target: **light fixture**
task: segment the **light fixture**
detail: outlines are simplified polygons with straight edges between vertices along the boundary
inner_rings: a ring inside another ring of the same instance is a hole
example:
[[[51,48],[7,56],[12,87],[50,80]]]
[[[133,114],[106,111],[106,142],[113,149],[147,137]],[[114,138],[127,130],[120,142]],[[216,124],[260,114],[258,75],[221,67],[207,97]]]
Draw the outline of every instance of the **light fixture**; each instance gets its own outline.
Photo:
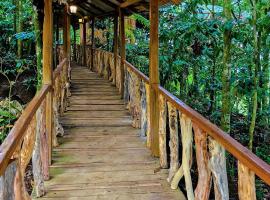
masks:
[[[79,23],[83,23],[84,20],[81,18],[79,19]]]
[[[78,7],[74,5],[71,5],[70,7],[70,11],[73,15],[74,14],[77,12]]]

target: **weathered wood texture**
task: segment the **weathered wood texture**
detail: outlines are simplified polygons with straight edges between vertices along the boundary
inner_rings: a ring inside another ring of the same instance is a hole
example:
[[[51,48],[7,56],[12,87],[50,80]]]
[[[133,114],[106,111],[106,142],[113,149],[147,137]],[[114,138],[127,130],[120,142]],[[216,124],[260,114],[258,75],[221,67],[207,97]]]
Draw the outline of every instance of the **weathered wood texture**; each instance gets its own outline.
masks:
[[[44,15],[43,30],[46,30],[43,35],[43,84],[48,84],[52,85],[53,81],[53,15],[52,0],[46,0],[48,1],[44,1]],[[52,128],[53,120],[53,98],[51,90],[47,95],[46,98],[46,125],[48,149],[48,166],[51,162],[52,142],[52,138],[53,126]],[[65,50],[66,52],[66,48],[64,48],[64,55],[66,55]]]
[[[1,156],[0,159],[0,171],[3,176],[1,177],[0,186],[2,191],[0,194],[1,199],[5,199],[26,200],[31,199],[25,188],[24,177],[26,168],[32,158],[32,160],[34,179],[33,189],[36,196],[41,196],[45,193],[44,180],[49,178],[49,145],[50,141],[48,136],[49,132],[48,127],[52,127],[53,123],[48,126],[47,113],[46,108],[49,104],[46,104],[47,98],[51,90],[51,85],[45,84],[33,99],[27,106],[20,117],[15,124],[8,136],[0,147]],[[58,86],[60,74],[67,76],[67,72],[63,72],[63,67],[66,62],[66,58],[56,69],[53,74],[52,80],[56,80],[54,87],[54,97],[59,103],[59,93],[56,91],[61,91]]]
[[[159,94],[158,96],[159,90],[158,91],[159,79],[159,41],[158,37],[159,33],[158,29],[159,25],[159,1],[157,0],[153,0],[151,1],[150,2],[150,35],[149,58],[149,67],[150,89],[150,129],[151,135],[150,133],[151,143],[151,149],[153,156],[159,156]]]
[[[168,182],[171,182],[173,178],[179,167],[179,143],[178,126],[178,122],[177,111],[174,106],[170,103],[168,101],[168,108],[169,120],[170,138],[169,144],[170,150],[170,167],[169,171]]]
[[[163,88],[158,86],[161,98],[166,98],[161,100],[159,121],[161,125],[159,137],[161,141],[159,150],[166,154],[166,127],[170,127],[172,122],[167,123],[165,115],[165,110],[163,101],[168,102],[175,111],[179,110],[181,121],[181,130],[183,151],[181,167],[172,174],[173,165],[169,165],[171,173],[168,180],[173,182],[171,186],[174,189],[178,187],[178,182],[184,175],[189,199],[208,199],[211,187],[211,175],[213,175],[215,190],[215,195],[217,199],[229,197],[227,183],[227,177],[225,165],[225,158],[222,158],[224,154],[224,150],[219,143],[223,144],[229,152],[249,166],[254,169],[261,178],[268,183],[267,174],[269,170],[267,165],[230,137],[182,102]],[[151,147],[152,138],[150,130],[150,108],[151,104],[150,95],[150,79],[125,60],[125,90],[124,101],[127,105],[127,109],[131,112],[133,119],[137,118],[132,111],[134,107],[139,108],[140,118],[141,135],[143,138],[146,134],[147,146]],[[199,179],[194,195],[191,181],[191,177],[190,172],[192,157],[193,131],[192,133],[191,118],[193,122],[195,135],[196,154],[199,177]],[[170,153],[171,163],[176,157],[176,148],[171,146],[174,142],[179,147],[179,137],[177,142],[173,140],[179,136],[175,134],[170,136],[169,142],[171,148]],[[97,57],[98,63],[106,63],[106,59],[110,59],[103,55],[107,54],[114,58],[113,54],[101,50],[95,49]],[[105,111],[105,109],[99,105],[95,107],[87,105],[87,106],[80,105],[72,108],[74,110],[101,110]],[[116,73],[115,80],[109,78],[110,81],[115,81],[117,89],[120,89],[120,57],[117,55],[118,67]],[[96,94],[106,93],[111,99],[115,99],[112,92],[104,88],[104,92],[98,91],[90,91],[82,90],[83,94],[95,95]],[[166,159],[163,154],[160,159],[161,167],[166,167]],[[209,154],[207,150],[208,146],[207,141],[208,134],[216,140],[210,139]],[[112,111],[120,110],[117,104],[112,107],[107,107]],[[103,71],[106,65],[97,65],[99,70]],[[80,83],[86,84],[86,80],[80,80]],[[108,79],[105,74],[99,73],[106,79]],[[74,94],[79,95],[78,91],[74,91]],[[101,84],[96,79],[95,84]],[[179,165],[180,163],[174,162],[175,165]],[[140,107],[135,102],[139,102]],[[181,116],[184,116],[185,120],[182,119]],[[136,97],[137,93],[140,98]],[[243,154],[247,151],[247,155]],[[239,176],[242,174],[240,170]],[[174,131],[170,130],[171,134]],[[258,164],[253,161],[256,160]],[[88,99],[92,99],[90,96]],[[174,178],[174,180],[169,180]],[[86,122],[81,123],[85,124]]]
[[[255,176],[254,172],[250,171],[247,167],[242,164],[243,163],[238,162],[238,192],[239,200],[256,200],[256,193],[255,180]]]
[[[224,200],[228,200],[229,198],[228,184],[226,166],[225,153],[225,149],[213,139],[211,138],[210,137],[209,147],[210,155],[209,166],[211,170],[213,176],[215,193],[215,199],[217,200],[221,199]]]
[[[190,170],[192,163],[192,145],[193,141],[192,126],[191,119],[179,112],[179,117],[180,121],[181,129],[182,150],[182,165],[179,170],[183,169],[183,172],[185,180],[185,185],[187,193],[187,196],[189,200],[193,200],[194,196],[192,182],[190,171]],[[182,177],[182,171],[180,176],[179,177],[178,173],[174,176],[171,187],[174,189],[176,189],[180,180]]]
[[[132,119],[126,110],[123,100],[113,85],[109,82],[101,78],[95,73],[91,72],[85,67],[73,66],[72,75],[72,94],[70,108],[76,108],[65,112],[61,120],[65,129],[65,134],[63,138],[59,140],[60,146],[56,148],[53,153],[53,158],[54,162],[50,170],[52,179],[46,183],[47,193],[42,199],[148,199],[185,199],[180,192],[170,190],[169,185],[165,180],[167,175],[166,171],[154,172],[159,165],[158,159],[153,158],[140,138],[140,131],[132,127]],[[102,91],[107,88],[111,88],[118,100],[120,110],[110,111],[110,107],[115,105],[110,96],[102,93],[95,93],[90,97],[83,91],[94,92],[97,88]],[[89,106],[96,105],[96,99],[105,109],[88,112],[78,108],[82,106],[81,101]],[[103,81],[103,84],[98,87],[92,87],[91,81],[96,82]],[[90,86],[81,85],[80,80],[87,80]],[[73,95],[73,91],[76,91],[80,98]]]
[[[209,198],[211,186],[211,171],[208,167],[209,159],[207,140],[207,134],[203,131],[195,124],[193,124],[194,133],[195,137],[196,153],[196,157],[198,172],[198,181],[197,186],[195,192],[195,199],[198,200],[208,200]]]
[[[167,103],[165,99],[161,94],[159,97],[160,114],[159,117],[159,145],[160,151],[159,149],[160,155],[160,164],[162,168],[166,168],[168,167],[167,148],[166,144],[167,138],[166,140],[167,124]]]

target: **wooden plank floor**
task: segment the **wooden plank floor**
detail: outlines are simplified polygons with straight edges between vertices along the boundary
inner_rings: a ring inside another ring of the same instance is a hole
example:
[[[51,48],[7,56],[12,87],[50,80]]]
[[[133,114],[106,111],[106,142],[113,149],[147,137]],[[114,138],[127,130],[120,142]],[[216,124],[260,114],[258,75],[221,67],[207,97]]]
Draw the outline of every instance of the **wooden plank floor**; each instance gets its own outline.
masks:
[[[180,191],[172,191],[166,181],[167,174],[165,170],[158,170],[159,167],[158,160],[150,156],[150,151],[146,148],[143,140],[139,138],[139,130],[131,127],[131,118],[124,105],[115,87],[109,82],[101,78],[96,74],[81,66],[73,65],[72,70],[72,87],[71,91],[72,95],[69,100],[69,106],[61,121],[65,130],[65,136],[59,140],[60,146],[53,151],[53,164],[50,169],[51,176],[51,180],[46,182],[47,194],[41,199],[74,200],[134,200],[155,200],[162,199],[166,200],[175,199],[185,199]]]

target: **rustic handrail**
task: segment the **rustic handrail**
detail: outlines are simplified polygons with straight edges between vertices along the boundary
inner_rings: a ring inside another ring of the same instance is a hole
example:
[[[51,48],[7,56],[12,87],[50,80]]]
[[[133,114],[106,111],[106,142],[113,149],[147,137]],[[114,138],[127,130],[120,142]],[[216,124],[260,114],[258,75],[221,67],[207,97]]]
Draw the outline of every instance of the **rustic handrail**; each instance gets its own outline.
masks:
[[[55,70],[54,69],[53,76],[53,81],[55,81],[55,80],[60,74],[63,69],[64,66],[67,61],[67,58],[64,58],[59,64]]]
[[[52,90],[52,85],[50,84],[45,84],[26,107],[6,138],[0,147],[0,177],[4,173],[6,168],[8,165],[11,158],[16,150],[17,147],[20,143],[24,136],[30,122],[36,113],[41,104],[45,99],[47,94]],[[67,61],[67,57],[60,62],[60,63],[54,71],[53,74],[53,82],[58,77],[63,69],[64,66]]]
[[[17,147],[24,136],[29,123],[34,116],[37,110],[38,109],[45,98],[47,94],[51,89],[51,85],[43,85],[43,86],[36,96],[35,96],[22,113],[21,115],[11,130],[7,137],[4,141],[0,147],[0,176],[3,175],[11,157],[16,150]]]
[[[183,102],[175,96],[173,95],[165,89],[159,85],[159,93],[163,95],[167,101],[171,102],[176,108],[186,115],[193,121],[210,136],[218,142],[229,152],[238,160],[251,170],[266,183],[270,186],[270,165],[269,165],[253,153],[248,149],[234,139],[228,134],[222,130],[214,124],[205,118],[200,114],[188,106]],[[135,73],[138,77],[144,81],[149,84],[149,78],[136,68],[132,64],[125,60],[125,66],[131,71]],[[118,55],[118,60],[120,57]]]
[[[169,101],[178,109],[183,113],[187,115],[193,121],[203,129],[206,133],[212,137],[222,145],[229,152],[236,158],[240,161],[250,169],[264,181],[270,186],[270,165],[269,165],[253,153],[248,149],[234,139],[228,134],[219,128],[214,124],[205,118],[200,114],[188,106],[161,86],[159,86],[159,92],[163,94],[166,98]]]

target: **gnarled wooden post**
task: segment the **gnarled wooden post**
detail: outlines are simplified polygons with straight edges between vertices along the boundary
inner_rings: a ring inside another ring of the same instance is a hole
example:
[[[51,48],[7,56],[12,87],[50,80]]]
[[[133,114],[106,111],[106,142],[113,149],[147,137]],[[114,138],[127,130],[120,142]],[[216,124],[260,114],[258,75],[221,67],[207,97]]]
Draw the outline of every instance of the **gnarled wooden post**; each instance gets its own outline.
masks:
[[[239,200],[256,200],[256,195],[255,178],[255,174],[245,166],[239,161],[238,162],[238,192]]]
[[[198,172],[198,183],[195,192],[195,199],[198,200],[208,200],[209,198],[211,187],[211,171],[208,167],[209,158],[207,141],[207,133],[202,130],[195,124],[193,124],[194,133],[195,137],[196,151],[196,156]]]
[[[159,140],[160,164],[162,168],[166,168],[168,167],[167,156],[166,136],[167,120],[167,103],[163,95],[159,95],[160,116],[159,117]]]
[[[149,84],[145,83],[146,97],[146,102],[147,106],[146,109],[147,125],[147,147],[150,148],[151,146],[151,142],[150,127],[150,88]]]
[[[151,0],[150,3],[150,60],[150,65],[149,69],[150,79],[150,129],[151,147],[151,151],[153,156],[159,156],[159,109],[158,96],[159,74],[158,52],[159,44],[158,35],[159,13],[159,1],[157,0]]]
[[[7,166],[7,167],[4,174],[0,177],[0,199],[3,200],[14,200],[14,195],[15,197],[14,190],[14,183],[16,171],[17,170],[16,163],[18,161],[14,160]]]
[[[224,148],[216,141],[213,139],[209,137],[209,147],[210,155],[209,166],[211,170],[213,176],[215,193],[215,199],[218,200],[229,200],[228,180],[227,179],[225,152]]]
[[[140,88],[141,92],[141,131],[140,136],[143,137],[143,138],[147,136],[147,108],[146,93],[145,82],[143,81],[142,80]]]
[[[36,129],[36,135],[34,147],[33,151],[32,160],[33,171],[34,181],[33,192],[35,197],[40,197],[44,195],[45,193],[43,166],[41,152],[41,136],[43,128],[42,127],[42,108],[39,108],[37,112],[36,113],[36,124],[37,122]]]
[[[169,102],[168,103],[168,108],[169,120],[170,138],[169,144],[170,148],[170,166],[169,173],[168,182],[171,182],[173,178],[179,167],[179,142],[178,129],[177,112],[176,108]]]

